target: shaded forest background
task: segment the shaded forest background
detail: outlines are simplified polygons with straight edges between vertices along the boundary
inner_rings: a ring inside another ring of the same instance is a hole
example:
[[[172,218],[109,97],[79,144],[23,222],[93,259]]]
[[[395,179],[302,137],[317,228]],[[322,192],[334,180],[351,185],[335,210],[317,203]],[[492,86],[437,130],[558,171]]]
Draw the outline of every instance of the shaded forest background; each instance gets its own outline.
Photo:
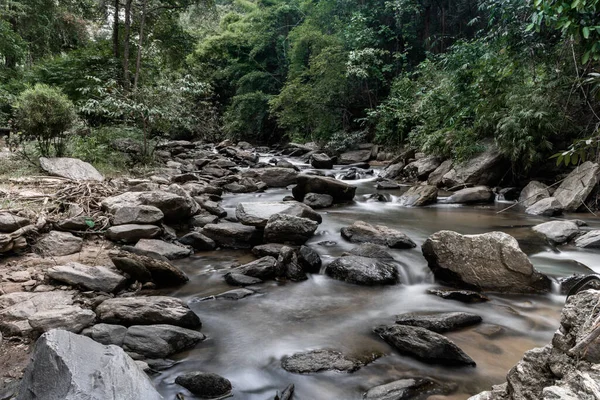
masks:
[[[149,160],[153,138],[220,140],[224,138],[269,144],[285,141],[317,141],[333,152],[351,148],[360,142],[371,141],[394,147],[411,145],[427,153],[464,161],[492,142],[512,161],[514,171],[523,174],[547,162],[553,154],[559,164],[575,164],[597,155],[599,114],[597,99],[600,77],[596,72],[600,51],[600,6],[597,1],[523,0],[130,0],[0,0],[0,125],[12,128],[11,145],[28,147],[40,154],[70,154],[92,162],[120,165],[122,158],[114,155],[114,147],[141,146],[142,161]]]

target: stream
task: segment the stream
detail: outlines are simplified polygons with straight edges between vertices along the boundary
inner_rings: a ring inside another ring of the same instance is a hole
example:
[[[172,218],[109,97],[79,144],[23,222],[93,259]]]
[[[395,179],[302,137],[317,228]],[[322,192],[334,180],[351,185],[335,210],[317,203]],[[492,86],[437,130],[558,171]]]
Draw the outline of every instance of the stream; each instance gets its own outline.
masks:
[[[506,232],[516,238],[537,269],[551,276],[565,276],[586,271],[581,263],[600,273],[598,252],[565,245],[556,251],[533,234],[531,227],[549,219],[527,215],[515,208],[498,214],[511,203],[503,202],[482,206],[461,206],[440,204],[419,208],[401,207],[393,201],[402,191],[388,191],[393,202],[368,201],[369,195],[377,192],[373,176],[346,182],[357,186],[356,202],[321,210],[323,221],[316,233],[307,243],[320,254],[325,265],[354,246],[340,237],[340,229],[358,220],[385,225],[402,231],[419,245],[413,250],[388,250],[402,265],[400,285],[373,287],[358,286],[335,280],[321,274],[310,275],[308,280],[301,282],[267,282],[260,285],[258,293],[237,301],[223,299],[199,301],[204,297],[218,294],[234,288],[224,283],[223,276],[234,262],[246,263],[254,259],[249,251],[221,250],[200,253],[175,263],[191,277],[189,283],[167,294],[184,299],[203,321],[202,331],[208,338],[191,350],[174,357],[179,364],[153,377],[157,388],[166,399],[173,399],[179,391],[187,398],[195,398],[173,382],[180,373],[197,370],[219,374],[232,382],[234,399],[263,400],[271,398],[292,382],[295,386],[294,400],[360,400],[368,389],[406,377],[429,377],[459,385],[451,396],[433,396],[437,399],[462,400],[504,381],[507,372],[527,350],[547,344],[555,331],[565,297],[557,294],[542,295],[509,295],[491,294],[489,302],[469,304],[443,299],[427,293],[427,289],[438,288],[419,248],[428,236],[439,230],[452,230],[464,234],[477,234],[496,230]],[[374,326],[394,323],[394,315],[417,311],[465,311],[481,315],[484,324],[445,334],[477,362],[477,367],[446,367],[427,364],[399,354],[371,331]],[[385,355],[354,373],[328,372],[302,375],[290,373],[281,368],[281,357],[319,348],[332,348],[351,355],[362,356],[381,354]],[[291,193],[291,189],[271,189],[261,193],[223,195],[222,206],[233,216],[239,202],[278,201]],[[600,228],[600,221],[589,214],[565,216],[582,219],[592,228]],[[302,164],[293,158],[293,164]]]

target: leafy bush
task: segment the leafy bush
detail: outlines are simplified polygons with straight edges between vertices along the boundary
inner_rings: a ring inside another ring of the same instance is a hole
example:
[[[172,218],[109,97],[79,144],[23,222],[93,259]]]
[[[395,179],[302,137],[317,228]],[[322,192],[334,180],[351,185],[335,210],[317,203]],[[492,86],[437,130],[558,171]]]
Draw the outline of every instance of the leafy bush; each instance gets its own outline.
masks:
[[[72,102],[59,89],[43,84],[37,84],[32,88],[28,89],[21,93],[16,101],[15,108],[16,123],[24,140],[34,140],[41,156],[47,157],[51,155],[53,149],[56,156],[64,156],[67,132],[72,126],[76,118],[75,108]]]

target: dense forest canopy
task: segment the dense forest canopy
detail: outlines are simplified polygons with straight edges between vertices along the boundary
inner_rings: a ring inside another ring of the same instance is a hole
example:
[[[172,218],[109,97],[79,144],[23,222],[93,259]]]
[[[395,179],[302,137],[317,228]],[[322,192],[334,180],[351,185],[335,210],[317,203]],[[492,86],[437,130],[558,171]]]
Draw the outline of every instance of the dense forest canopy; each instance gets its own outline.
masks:
[[[59,121],[71,143],[61,149],[87,159],[106,159],[105,148],[118,139],[143,140],[146,152],[148,139],[160,137],[215,140],[223,137],[260,143],[274,143],[282,140],[318,141],[335,150],[368,140],[391,146],[412,145],[425,152],[461,160],[480,152],[484,143],[493,142],[511,160],[516,171],[527,171],[559,151],[558,162],[574,164],[595,154],[600,111],[596,99],[600,77],[595,70],[600,56],[599,1],[519,0],[201,0],[2,0],[0,10],[0,126],[10,126],[20,139],[37,139],[24,125],[22,116],[36,112],[35,103],[62,104],[54,96],[66,96],[77,113],[62,113],[74,121]]]

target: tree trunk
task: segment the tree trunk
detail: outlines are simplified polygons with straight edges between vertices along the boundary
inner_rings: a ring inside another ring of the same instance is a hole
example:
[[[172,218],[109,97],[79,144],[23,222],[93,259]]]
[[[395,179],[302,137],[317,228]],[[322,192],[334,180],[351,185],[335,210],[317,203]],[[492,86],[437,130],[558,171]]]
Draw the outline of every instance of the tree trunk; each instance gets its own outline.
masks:
[[[129,63],[130,49],[129,42],[130,38],[131,20],[131,16],[132,0],[127,0],[125,6],[125,28],[124,41],[123,64],[123,82],[125,90],[128,91],[130,87],[129,74]]]
[[[119,20],[120,4],[120,0],[114,0],[114,5],[113,28],[112,36],[113,46],[113,54],[115,58],[119,58],[119,47],[120,49],[119,42]]]
[[[137,88],[141,69],[141,60],[143,48],[144,31],[146,15],[146,10],[147,0],[143,0],[142,7],[142,12],[140,24],[138,47],[136,62],[136,67],[134,79],[134,90],[138,89]]]

